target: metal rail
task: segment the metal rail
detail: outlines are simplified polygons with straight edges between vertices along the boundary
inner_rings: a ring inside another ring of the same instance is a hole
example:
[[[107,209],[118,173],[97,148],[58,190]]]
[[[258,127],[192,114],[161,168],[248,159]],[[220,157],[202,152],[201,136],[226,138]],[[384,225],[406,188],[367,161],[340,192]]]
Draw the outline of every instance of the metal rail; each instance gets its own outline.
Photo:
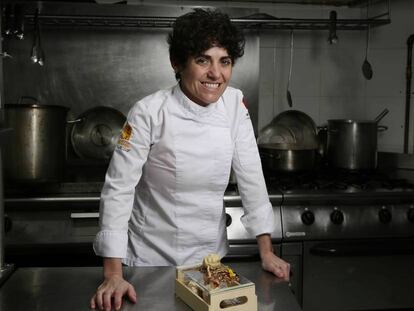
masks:
[[[41,25],[52,26],[104,27],[118,27],[153,28],[170,28],[173,24],[176,18],[175,17],[141,16],[131,17],[133,16],[96,16],[90,15],[86,16],[72,15],[39,15],[39,21]],[[330,19],[307,19],[285,18],[277,18],[269,15],[264,18],[257,18],[253,16],[244,18],[232,18],[231,21],[243,29],[290,29],[313,30],[329,30],[332,23]],[[368,19],[340,19],[336,20],[336,27],[340,30],[363,30],[369,27],[375,27],[392,23],[387,13]],[[34,24],[34,15],[26,15],[25,18],[29,24]]]

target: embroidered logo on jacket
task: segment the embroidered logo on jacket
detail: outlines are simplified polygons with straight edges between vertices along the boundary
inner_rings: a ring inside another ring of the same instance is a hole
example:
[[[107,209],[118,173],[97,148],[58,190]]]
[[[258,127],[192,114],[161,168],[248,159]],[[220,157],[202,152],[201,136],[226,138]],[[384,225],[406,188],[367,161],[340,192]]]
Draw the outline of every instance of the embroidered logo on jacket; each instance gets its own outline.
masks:
[[[132,129],[132,128],[127,121],[123,127],[120,137],[118,141],[117,148],[121,150],[129,152],[131,148],[131,145],[130,140],[133,134]]]

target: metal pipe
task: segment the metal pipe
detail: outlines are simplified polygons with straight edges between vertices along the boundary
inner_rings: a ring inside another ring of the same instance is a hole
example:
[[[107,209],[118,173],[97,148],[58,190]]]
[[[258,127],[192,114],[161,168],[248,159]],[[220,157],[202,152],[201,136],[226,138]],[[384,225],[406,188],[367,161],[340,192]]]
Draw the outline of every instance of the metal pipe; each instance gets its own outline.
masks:
[[[5,265],[5,263],[4,258],[5,260],[4,251],[4,245],[5,245],[4,241],[5,241],[4,237],[5,233],[4,220],[5,219],[4,214],[3,193],[3,184],[2,171],[1,150],[0,151],[0,271],[2,270]]]
[[[406,77],[406,95],[405,112],[405,116],[404,139],[404,153],[408,153],[409,141],[409,135],[410,115],[410,111],[411,91],[412,69],[412,52],[414,40],[414,34],[413,34],[408,37],[407,42],[407,54]]]
[[[4,234],[5,236],[4,217],[3,191],[2,161],[1,160],[1,145],[5,142],[11,131],[11,129],[0,129],[0,287],[4,281],[10,276],[14,269],[14,265],[9,264],[5,264],[5,257],[4,253],[5,245],[5,241]]]

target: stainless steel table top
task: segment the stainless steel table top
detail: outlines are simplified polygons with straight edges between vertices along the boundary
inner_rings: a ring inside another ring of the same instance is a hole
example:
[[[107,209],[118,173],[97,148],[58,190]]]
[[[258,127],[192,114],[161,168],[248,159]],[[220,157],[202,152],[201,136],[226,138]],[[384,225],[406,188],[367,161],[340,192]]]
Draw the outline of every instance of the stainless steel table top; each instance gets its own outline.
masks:
[[[76,311],[89,310],[89,301],[102,279],[102,267],[58,267],[56,268],[18,268],[0,289],[0,310],[9,311],[22,311],[33,310],[46,311],[50,310],[57,311]],[[175,267],[142,267],[132,268],[127,266],[124,270],[124,277],[134,285],[137,292],[138,300],[136,304],[124,301],[122,310],[168,311],[191,310],[185,303],[175,296]],[[289,288],[287,283],[262,270],[259,261],[254,262],[235,262],[228,263],[234,270],[243,275],[255,283],[258,300],[258,310],[263,311],[273,310],[282,311],[297,311],[301,310]]]

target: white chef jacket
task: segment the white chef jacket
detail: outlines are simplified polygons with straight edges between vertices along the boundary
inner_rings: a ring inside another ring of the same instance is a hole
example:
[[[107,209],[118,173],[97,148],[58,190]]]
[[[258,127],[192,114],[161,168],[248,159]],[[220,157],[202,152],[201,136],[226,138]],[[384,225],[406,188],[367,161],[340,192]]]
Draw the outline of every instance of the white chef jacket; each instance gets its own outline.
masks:
[[[124,130],[130,135],[122,134],[109,165],[100,199],[100,229],[94,241],[95,254],[104,257],[122,258],[124,264],[132,266],[155,266],[193,264],[201,262],[204,256],[214,252],[224,257],[228,248],[223,201],[224,193],[228,183],[231,166],[236,176],[244,210],[241,220],[247,231],[254,236],[272,232],[274,228],[273,210],[269,201],[254,133],[248,111],[242,102],[243,93],[229,86],[217,102],[204,107],[193,102],[185,96],[177,84],[169,89],[159,91],[137,102],[129,112]]]

